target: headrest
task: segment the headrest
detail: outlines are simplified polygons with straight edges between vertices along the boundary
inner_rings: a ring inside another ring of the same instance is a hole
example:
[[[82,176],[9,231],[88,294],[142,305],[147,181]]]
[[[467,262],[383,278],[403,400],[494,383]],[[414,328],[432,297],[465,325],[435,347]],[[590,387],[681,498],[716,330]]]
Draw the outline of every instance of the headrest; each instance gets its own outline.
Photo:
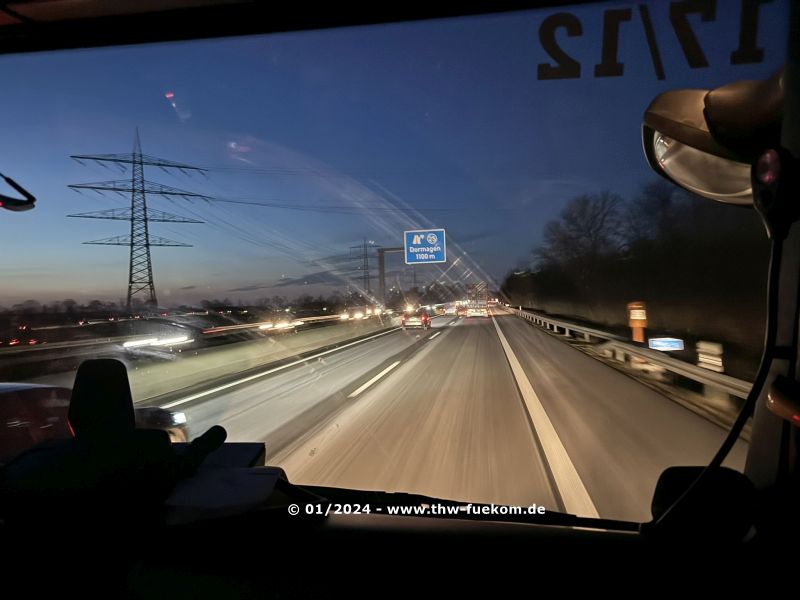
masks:
[[[123,363],[114,359],[95,359],[84,361],[78,369],[73,387],[68,417],[71,426],[77,439],[111,439],[128,434],[135,429],[135,417],[131,392],[126,369]]]

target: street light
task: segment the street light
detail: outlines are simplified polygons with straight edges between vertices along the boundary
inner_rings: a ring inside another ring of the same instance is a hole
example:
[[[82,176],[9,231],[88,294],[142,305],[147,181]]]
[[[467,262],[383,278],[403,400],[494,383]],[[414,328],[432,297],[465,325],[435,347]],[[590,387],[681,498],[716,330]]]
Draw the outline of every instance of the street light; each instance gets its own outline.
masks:
[[[751,169],[763,151],[779,145],[783,100],[782,71],[765,81],[740,81],[712,90],[678,90],[665,92],[656,97],[645,111],[642,127],[642,140],[645,155],[650,165],[657,173],[693,193],[724,203],[749,206],[753,204]]]

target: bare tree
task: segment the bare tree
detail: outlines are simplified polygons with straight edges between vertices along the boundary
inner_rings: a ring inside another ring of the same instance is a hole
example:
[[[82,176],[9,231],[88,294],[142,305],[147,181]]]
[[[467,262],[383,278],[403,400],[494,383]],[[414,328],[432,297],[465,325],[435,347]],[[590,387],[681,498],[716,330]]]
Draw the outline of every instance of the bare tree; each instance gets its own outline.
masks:
[[[561,213],[558,219],[547,224],[544,233],[544,240],[534,253],[541,265],[562,265],[576,263],[607,256],[620,252],[625,246],[622,213],[624,202],[621,196],[608,192],[592,195],[582,195],[571,200]]]
[[[676,196],[682,195],[677,188],[666,180],[654,180],[644,185],[638,195],[627,205],[624,218],[625,237],[632,243],[642,240],[653,240],[664,234],[667,229],[671,228],[675,210]]]
[[[61,302],[64,307],[66,314],[71,315],[75,313],[78,303],[73,299],[66,299]]]
[[[16,304],[12,306],[12,311],[19,313],[30,315],[31,314],[35,314],[41,312],[41,304],[37,301],[32,299],[28,299],[21,303]]]

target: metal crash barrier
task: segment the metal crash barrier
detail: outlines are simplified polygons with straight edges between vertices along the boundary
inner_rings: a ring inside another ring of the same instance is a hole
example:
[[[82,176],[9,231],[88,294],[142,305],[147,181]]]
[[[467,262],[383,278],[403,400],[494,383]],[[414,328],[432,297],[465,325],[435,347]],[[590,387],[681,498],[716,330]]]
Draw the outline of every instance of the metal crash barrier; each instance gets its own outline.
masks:
[[[623,337],[596,329],[579,325],[533,312],[507,307],[500,308],[547,330],[569,337],[578,337],[587,342],[596,341],[603,342],[601,348],[604,354],[620,362],[626,363],[643,370],[653,370],[672,373],[702,384],[707,394],[717,394],[723,392],[738,398],[745,398],[753,385],[749,382],[720,373],[701,366],[691,364],[650,349],[627,343]]]

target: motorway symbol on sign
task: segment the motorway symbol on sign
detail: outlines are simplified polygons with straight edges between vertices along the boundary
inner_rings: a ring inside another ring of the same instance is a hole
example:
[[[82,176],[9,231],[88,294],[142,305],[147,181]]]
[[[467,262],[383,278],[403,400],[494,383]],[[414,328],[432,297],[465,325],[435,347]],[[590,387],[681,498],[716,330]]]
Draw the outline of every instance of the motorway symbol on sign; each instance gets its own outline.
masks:
[[[404,231],[405,264],[442,263],[446,262],[446,238],[444,229],[429,229],[425,230],[420,230]]]
[[[648,344],[651,349],[662,351],[678,351],[684,349],[684,343],[682,339],[665,337],[663,338],[651,338],[648,340]]]

